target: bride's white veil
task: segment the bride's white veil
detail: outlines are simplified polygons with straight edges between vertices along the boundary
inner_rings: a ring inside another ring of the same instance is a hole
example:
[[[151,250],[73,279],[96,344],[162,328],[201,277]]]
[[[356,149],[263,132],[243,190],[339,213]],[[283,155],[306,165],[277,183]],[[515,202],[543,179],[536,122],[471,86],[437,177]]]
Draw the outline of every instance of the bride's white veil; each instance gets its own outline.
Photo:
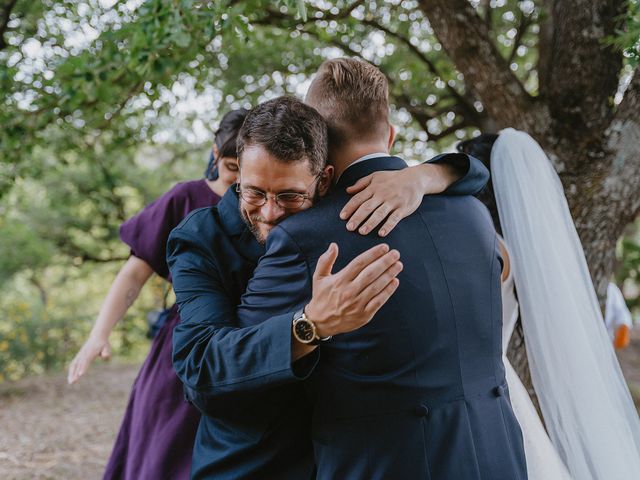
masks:
[[[492,178],[503,234],[510,251],[532,378],[549,436],[575,480],[621,480],[640,479],[640,422],[607,333],[580,242],[573,223],[559,178],[542,149],[527,133],[505,128],[500,134],[492,149],[491,158]]]

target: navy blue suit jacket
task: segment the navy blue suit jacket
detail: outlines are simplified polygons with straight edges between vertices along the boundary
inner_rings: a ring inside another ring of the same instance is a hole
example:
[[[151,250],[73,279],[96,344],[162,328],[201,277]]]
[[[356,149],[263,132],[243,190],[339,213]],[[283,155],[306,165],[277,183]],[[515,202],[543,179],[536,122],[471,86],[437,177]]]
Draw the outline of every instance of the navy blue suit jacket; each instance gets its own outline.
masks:
[[[188,398],[204,413],[194,446],[193,478],[309,478],[314,473],[310,437],[310,404],[306,397],[301,380],[307,378],[316,366],[320,352],[315,352],[291,366],[291,312],[300,302],[298,298],[283,304],[282,290],[288,289],[286,271],[279,272],[272,287],[260,291],[261,300],[253,310],[246,303],[241,309],[241,315],[237,318],[235,309],[262,249],[253,239],[238,214],[237,195],[230,189],[218,206],[199,210],[191,214],[171,234],[168,244],[168,260],[182,320],[174,332],[174,366],[185,387]],[[453,193],[474,193],[486,185],[488,173],[478,161],[462,155],[438,156],[431,161],[470,165],[466,176],[448,189]],[[310,291],[306,288],[298,294],[308,300]],[[346,230],[336,213],[336,221]]]
[[[399,224],[384,241],[400,252],[404,266],[398,290],[366,327],[338,336],[320,346],[320,360],[307,385],[313,409],[312,434],[319,479],[472,479],[511,480],[527,478],[521,433],[508,399],[501,349],[501,306],[500,285],[501,263],[495,231],[486,208],[472,196],[428,196],[416,212]],[[315,207],[286,220],[273,229],[268,238],[266,254],[260,260],[237,312],[242,323],[258,322],[267,314],[277,314],[304,306],[309,299],[316,262],[332,240],[341,248],[334,271],[341,269],[356,256],[381,241],[375,234],[363,236],[347,231],[338,216],[349,197],[343,189],[376,170],[405,168],[403,160],[387,157],[365,161],[347,169],[332,192]]]

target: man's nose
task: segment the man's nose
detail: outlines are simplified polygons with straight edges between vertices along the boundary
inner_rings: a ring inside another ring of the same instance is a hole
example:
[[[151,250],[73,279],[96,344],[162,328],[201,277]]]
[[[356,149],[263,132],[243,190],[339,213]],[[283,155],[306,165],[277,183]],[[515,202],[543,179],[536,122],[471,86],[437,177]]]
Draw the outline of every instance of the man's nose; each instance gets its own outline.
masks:
[[[273,197],[269,197],[266,202],[261,208],[261,214],[266,222],[271,223],[278,221],[285,213],[284,209],[278,205]]]

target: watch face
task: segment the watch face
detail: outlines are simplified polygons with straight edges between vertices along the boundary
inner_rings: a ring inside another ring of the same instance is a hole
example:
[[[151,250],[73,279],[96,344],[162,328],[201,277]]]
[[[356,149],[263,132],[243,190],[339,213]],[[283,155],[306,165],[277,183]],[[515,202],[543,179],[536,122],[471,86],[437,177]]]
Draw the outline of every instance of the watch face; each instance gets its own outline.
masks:
[[[294,325],[296,335],[300,341],[305,342],[311,342],[314,338],[314,332],[313,325],[307,320],[300,320]]]

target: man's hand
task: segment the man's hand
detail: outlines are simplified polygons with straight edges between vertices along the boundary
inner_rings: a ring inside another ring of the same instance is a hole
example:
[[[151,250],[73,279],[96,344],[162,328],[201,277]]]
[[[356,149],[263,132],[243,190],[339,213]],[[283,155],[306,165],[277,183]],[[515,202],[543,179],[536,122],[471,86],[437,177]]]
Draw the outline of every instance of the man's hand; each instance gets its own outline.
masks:
[[[347,229],[353,231],[357,229],[360,234],[366,235],[378,226],[383,224],[377,233],[382,237],[386,236],[400,221],[413,213],[420,206],[424,195],[441,193],[450,185],[460,177],[455,168],[447,165],[425,163],[417,166],[394,171],[379,171],[362,178],[352,186],[347,188],[347,193],[354,195],[341,211],[340,218],[347,221]]]
[[[357,257],[339,272],[332,275],[331,271],[338,255],[338,247],[333,242],[327,251],[319,258],[313,278],[312,289],[312,299],[304,309],[308,318],[315,323],[318,335],[322,338],[352,331],[366,325],[397,289],[399,281],[396,277],[402,271],[403,265],[399,260],[400,256],[398,251],[394,250],[389,251],[389,247],[384,244],[371,248]]]

